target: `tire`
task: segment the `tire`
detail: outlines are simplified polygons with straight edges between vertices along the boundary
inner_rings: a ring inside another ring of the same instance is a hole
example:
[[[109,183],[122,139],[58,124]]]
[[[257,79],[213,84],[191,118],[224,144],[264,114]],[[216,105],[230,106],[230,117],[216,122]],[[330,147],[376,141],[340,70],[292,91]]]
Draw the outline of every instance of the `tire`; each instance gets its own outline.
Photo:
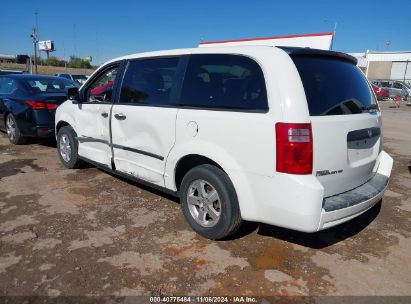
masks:
[[[18,145],[25,144],[27,141],[27,137],[23,136],[17,124],[15,117],[14,117],[11,113],[6,116],[6,121],[5,119],[6,125],[6,130],[9,141],[13,144]]]
[[[78,144],[76,138],[75,140],[76,135],[75,131],[69,126],[64,126],[58,131],[57,138],[57,148],[59,157],[64,166],[70,169],[75,169],[79,168],[83,165],[83,161],[80,158],[78,154]]]
[[[180,189],[180,199],[182,211],[187,221],[194,231],[208,239],[217,240],[226,238],[236,232],[240,226],[242,221],[237,196],[233,185],[227,174],[220,169],[212,165],[207,164],[195,167],[188,172],[184,177]]]

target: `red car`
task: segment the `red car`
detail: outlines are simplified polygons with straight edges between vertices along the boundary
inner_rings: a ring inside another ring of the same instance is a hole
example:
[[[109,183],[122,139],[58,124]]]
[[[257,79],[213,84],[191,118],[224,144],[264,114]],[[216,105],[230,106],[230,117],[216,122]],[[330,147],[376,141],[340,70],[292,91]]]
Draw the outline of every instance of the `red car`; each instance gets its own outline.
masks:
[[[388,99],[389,97],[389,92],[387,88],[381,88],[373,84],[371,84],[374,92],[376,93],[378,101],[379,100]]]

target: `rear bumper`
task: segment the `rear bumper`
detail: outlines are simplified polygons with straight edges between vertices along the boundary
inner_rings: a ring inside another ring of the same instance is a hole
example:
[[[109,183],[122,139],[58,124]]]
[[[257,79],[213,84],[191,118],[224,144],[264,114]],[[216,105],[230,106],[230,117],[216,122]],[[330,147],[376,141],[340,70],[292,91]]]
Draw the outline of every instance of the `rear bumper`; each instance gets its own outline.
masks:
[[[347,221],[363,213],[371,208],[380,201],[388,185],[390,175],[393,163],[393,159],[388,154],[383,151],[380,157],[380,164],[376,173],[373,178],[366,183],[354,189],[334,196],[328,197],[323,200],[323,204],[319,226],[318,230],[326,229]]]
[[[323,204],[323,208],[320,221],[319,230],[323,230],[349,220],[355,217],[371,208],[380,201],[381,198],[388,185],[388,177],[378,173],[373,177],[370,181],[359,187],[347,192],[337,195],[325,198]]]
[[[55,132],[54,125],[34,125],[26,124],[23,126],[25,127],[20,129],[23,135],[29,137],[37,137],[46,138],[53,137]]]
[[[54,137],[55,132],[54,125],[52,126],[38,126],[36,129],[37,137],[47,138]]]
[[[379,164],[373,178],[366,183],[356,188],[334,196],[324,198],[324,189],[315,176],[311,175],[300,175],[278,174],[274,177],[254,177],[250,180],[249,175],[249,191],[245,194],[246,186],[238,187],[238,174],[230,176],[234,182],[239,199],[241,214],[244,220],[256,221],[304,232],[314,232],[332,227],[347,221],[363,213],[378,203],[387,187],[393,164],[393,160],[386,152],[382,151],[379,156]],[[243,181],[242,185],[246,185]]]
[[[42,137],[46,138],[54,136],[54,113],[47,110],[29,110],[31,111],[26,111],[17,116],[16,117],[17,123],[20,130],[23,136],[32,137]]]

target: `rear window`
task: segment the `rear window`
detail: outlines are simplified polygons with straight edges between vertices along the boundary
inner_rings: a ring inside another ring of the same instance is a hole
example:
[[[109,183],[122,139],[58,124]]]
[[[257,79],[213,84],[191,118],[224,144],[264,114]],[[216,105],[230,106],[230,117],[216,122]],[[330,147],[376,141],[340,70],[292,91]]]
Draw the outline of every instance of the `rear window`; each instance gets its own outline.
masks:
[[[23,81],[32,93],[67,93],[68,89],[76,87],[74,83],[68,80],[64,79],[52,78],[48,79],[42,78],[35,78],[31,79],[24,79]]]
[[[239,55],[217,54],[196,54],[198,55],[191,55],[184,80],[181,98],[181,105],[185,106],[205,108],[237,110],[250,110],[265,111],[268,109],[266,89],[263,73],[259,65],[252,59]]]
[[[74,81],[79,82],[77,83],[83,84],[87,79],[88,78],[84,75],[72,75]]]
[[[367,80],[358,68],[353,64],[344,60],[335,58],[294,55],[292,58],[298,70],[302,80],[308,104],[309,111],[311,116],[357,114],[362,113],[376,103]]]

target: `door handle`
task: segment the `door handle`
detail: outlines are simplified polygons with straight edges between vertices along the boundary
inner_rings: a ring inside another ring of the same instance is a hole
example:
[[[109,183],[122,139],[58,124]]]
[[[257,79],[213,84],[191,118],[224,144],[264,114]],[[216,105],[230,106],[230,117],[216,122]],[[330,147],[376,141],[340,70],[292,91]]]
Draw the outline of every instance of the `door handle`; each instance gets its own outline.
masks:
[[[126,119],[126,115],[122,114],[124,113],[118,113],[120,114],[115,114],[114,117],[119,120],[125,120]]]
[[[101,116],[105,118],[109,117],[108,116],[108,113],[104,112],[100,114],[102,115]]]

